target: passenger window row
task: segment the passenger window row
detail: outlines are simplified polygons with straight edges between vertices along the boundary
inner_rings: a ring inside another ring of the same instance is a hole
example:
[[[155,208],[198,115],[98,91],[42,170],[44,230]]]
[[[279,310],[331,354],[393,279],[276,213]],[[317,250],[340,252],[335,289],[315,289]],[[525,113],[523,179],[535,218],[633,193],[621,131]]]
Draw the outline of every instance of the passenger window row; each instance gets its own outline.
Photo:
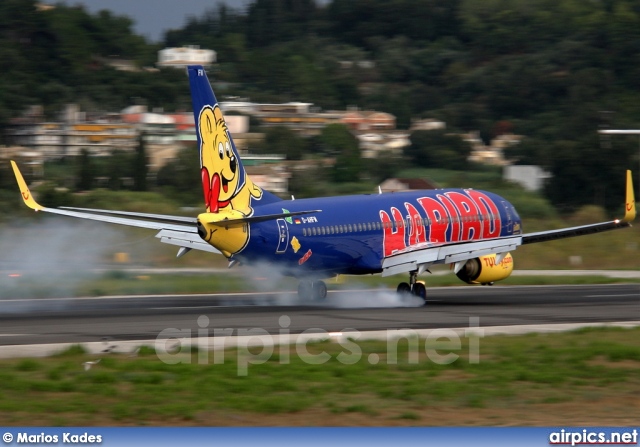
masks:
[[[358,232],[378,230],[385,228],[399,228],[411,226],[410,219],[400,220],[401,221],[373,222],[325,226],[312,227],[308,228],[303,228],[303,236],[312,236],[329,235]],[[442,224],[452,222],[469,222],[476,221],[495,220],[496,216],[491,213],[486,215],[475,215],[452,218],[447,217],[435,221],[435,223]],[[426,226],[431,225],[432,221],[428,218],[417,219],[417,224]]]

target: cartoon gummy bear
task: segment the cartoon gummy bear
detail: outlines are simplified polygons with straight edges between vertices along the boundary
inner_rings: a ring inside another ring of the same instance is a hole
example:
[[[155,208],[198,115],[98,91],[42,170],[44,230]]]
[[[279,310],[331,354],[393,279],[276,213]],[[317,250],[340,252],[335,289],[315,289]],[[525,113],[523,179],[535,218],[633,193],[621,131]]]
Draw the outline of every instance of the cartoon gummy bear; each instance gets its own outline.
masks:
[[[213,107],[207,106],[202,109],[199,118],[199,126],[201,145],[200,149],[201,157],[201,174],[204,196],[207,212],[216,213],[224,211],[234,214],[239,213],[239,217],[252,215],[251,198],[261,199],[263,191],[250,180],[239,163],[225,122],[218,104]]]
[[[252,198],[259,199],[263,196],[263,191],[249,179],[240,162],[220,109],[217,103],[214,107],[204,106],[199,115],[199,124],[201,167],[201,177],[207,214],[219,215],[214,220],[237,219],[250,216],[254,213],[251,203]],[[202,237],[228,257],[243,250],[249,239],[249,224],[240,225],[222,226],[214,225],[209,227],[205,222],[206,230],[206,235]]]

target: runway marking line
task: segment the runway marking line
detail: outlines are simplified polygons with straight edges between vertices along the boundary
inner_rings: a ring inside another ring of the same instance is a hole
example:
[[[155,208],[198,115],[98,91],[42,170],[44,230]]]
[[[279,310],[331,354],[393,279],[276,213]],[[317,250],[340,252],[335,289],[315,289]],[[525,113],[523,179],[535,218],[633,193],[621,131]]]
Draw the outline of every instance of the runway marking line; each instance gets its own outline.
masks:
[[[618,294],[598,295],[587,295],[584,297],[589,298],[594,298],[613,297],[618,297],[635,296],[639,298],[640,300],[640,292],[632,294]]]

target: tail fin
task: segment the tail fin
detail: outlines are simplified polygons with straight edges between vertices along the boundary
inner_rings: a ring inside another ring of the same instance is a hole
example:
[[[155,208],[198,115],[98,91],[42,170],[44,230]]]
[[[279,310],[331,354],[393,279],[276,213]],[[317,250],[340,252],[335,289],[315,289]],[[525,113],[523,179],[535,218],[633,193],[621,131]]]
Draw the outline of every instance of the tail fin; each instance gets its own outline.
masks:
[[[271,194],[265,192],[251,181],[247,175],[210,84],[203,67],[196,65],[187,67],[189,77],[201,166],[201,177],[206,208],[207,212],[216,213],[223,211],[236,211],[245,216],[253,215],[252,201],[257,200],[270,203],[279,199]]]

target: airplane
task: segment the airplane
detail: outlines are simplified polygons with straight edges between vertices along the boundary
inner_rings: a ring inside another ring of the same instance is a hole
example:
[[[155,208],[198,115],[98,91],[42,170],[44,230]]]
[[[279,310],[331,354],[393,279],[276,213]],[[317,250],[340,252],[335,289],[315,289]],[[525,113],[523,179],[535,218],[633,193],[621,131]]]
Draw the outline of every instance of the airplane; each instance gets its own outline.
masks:
[[[283,200],[253,183],[247,174],[203,67],[194,65],[187,67],[197,134],[205,211],[196,217],[188,217],[132,212],[67,207],[47,208],[36,202],[15,162],[11,162],[25,204],[36,211],[155,230],[161,242],[179,247],[178,258],[193,249],[222,254],[229,260],[229,266],[267,262],[278,266],[285,274],[299,279],[298,296],[306,301],[326,298],[327,288],[323,280],[340,274],[359,275],[380,273],[385,276],[403,273],[408,275],[408,282],[400,282],[397,293],[414,295],[426,301],[427,295],[425,284],[417,278],[435,264],[449,264],[458,278],[467,283],[490,285],[509,276],[513,270],[512,251],[523,245],[629,227],[636,216],[631,170],[626,173],[626,209],[622,219],[541,232],[523,233],[521,218],[512,204],[494,193],[471,189],[442,189],[302,199]]]

